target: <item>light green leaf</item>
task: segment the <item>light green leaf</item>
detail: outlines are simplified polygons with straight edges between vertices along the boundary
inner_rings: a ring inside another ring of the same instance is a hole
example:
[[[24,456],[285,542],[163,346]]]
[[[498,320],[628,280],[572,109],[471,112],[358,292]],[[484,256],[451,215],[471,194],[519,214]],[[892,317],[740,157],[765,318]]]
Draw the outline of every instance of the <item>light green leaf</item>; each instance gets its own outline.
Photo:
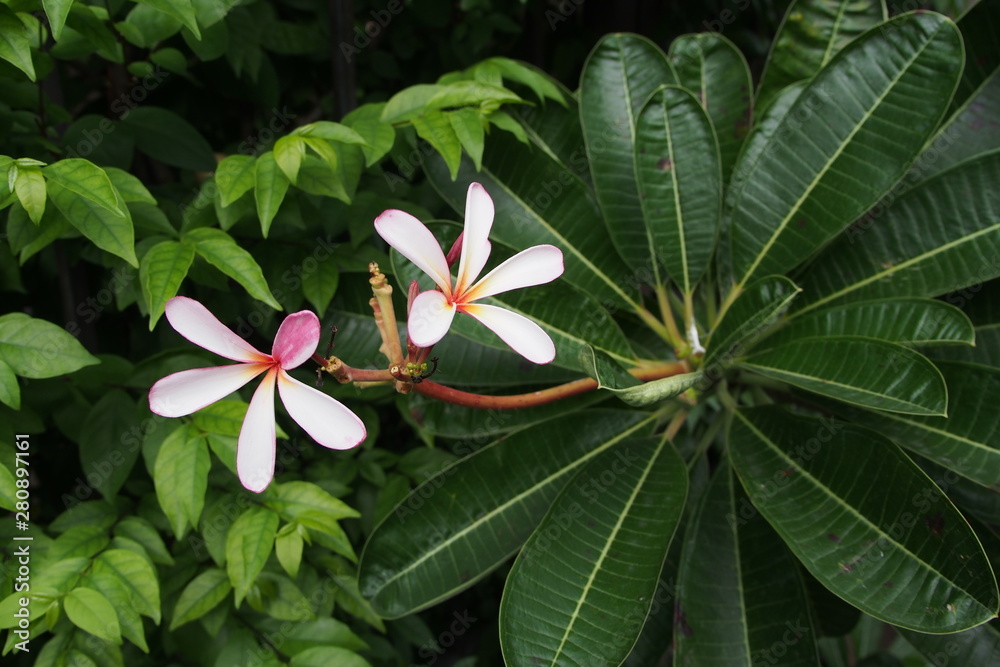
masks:
[[[236,607],[240,605],[263,568],[271,552],[280,519],[276,513],[264,507],[254,506],[247,510],[237,518],[230,528],[226,540],[226,555],[228,576],[234,590]]]
[[[565,665],[620,664],[627,656],[641,629],[641,623],[629,622],[647,616],[663,561],[681,516],[687,492],[687,471],[682,459],[664,437],[623,441],[588,462],[567,484],[523,548],[507,578],[500,613],[501,647],[507,664]]]
[[[472,108],[467,107],[445,113],[456,135],[465,151],[472,159],[477,171],[481,170],[483,150],[485,145],[485,138],[484,121],[480,112]]]
[[[117,644],[121,643],[121,632],[114,606],[105,596],[90,588],[82,587],[70,591],[63,600],[64,609],[68,618],[76,626],[97,637]]]
[[[330,167],[328,163],[310,154],[306,154],[303,160],[298,173],[297,187],[302,190],[311,194],[339,199],[350,204],[351,198],[346,192],[341,174]]]
[[[603,37],[588,56],[581,75],[579,92],[581,120],[596,193],[608,229],[615,246],[628,265],[634,269],[643,268],[654,275],[653,281],[659,283],[657,254],[645,226],[638,188],[635,154],[636,127],[641,108],[653,92],[661,85],[677,83],[676,77],[663,52],[651,41],[638,35],[615,33]]]
[[[734,198],[731,252],[735,280],[741,286],[762,275],[783,273],[802,262],[867,210],[901,177],[940,121],[957,83],[963,59],[961,37],[953,24],[941,15],[926,12],[899,16],[853,40],[811,79],[780,121],[761,152],[747,159],[755,160]],[[862,89],[855,85],[861,71],[867,83]]]
[[[302,137],[294,135],[288,135],[278,139],[275,143],[273,149],[273,158],[286,177],[292,184],[296,184],[297,176],[302,159],[305,154],[306,144]]]
[[[186,534],[188,526],[196,527],[204,506],[211,460],[205,440],[192,426],[184,425],[177,428],[168,435],[161,445],[154,464],[153,475],[157,498],[162,509],[167,516],[177,538],[181,539]]]
[[[133,607],[131,593],[126,586],[116,574],[97,564],[86,575],[83,584],[99,593],[108,599],[114,607],[117,617],[122,636],[130,641],[145,652],[149,653],[149,648],[144,635],[143,622],[138,611]],[[142,555],[136,557],[142,559]]]
[[[199,228],[188,231],[184,236],[184,241],[193,243],[196,252],[211,264],[244,287],[250,295],[277,310],[281,310],[281,305],[274,299],[264,277],[261,269],[250,253],[238,246],[236,242],[230,235],[217,229],[209,228]]]
[[[395,618],[429,606],[472,585],[520,549],[571,474],[611,446],[632,435],[647,435],[650,422],[635,412],[592,410],[583,413],[568,415],[511,434],[485,446],[421,485],[375,528],[366,545],[359,568],[359,585],[362,593],[382,617]]]
[[[304,543],[302,536],[294,523],[286,526],[289,530],[284,529],[278,533],[275,542],[275,553],[280,564],[287,574],[293,578],[297,577],[302,558],[302,554]]]
[[[545,99],[553,99],[563,106],[567,106],[566,98],[557,83],[542,71],[528,64],[501,57],[493,57],[480,62],[475,68],[493,68],[505,79],[511,80],[526,86],[532,90],[544,105]]]
[[[704,380],[704,374],[700,371],[696,371],[650,381],[637,386],[624,389],[613,390],[622,401],[634,407],[646,407],[667,399],[676,397],[691,388],[700,385]]]
[[[497,111],[489,115],[488,119],[490,123],[500,129],[513,134],[518,141],[526,145],[530,143],[526,132],[520,123],[507,113],[502,111]]]
[[[22,313],[11,313],[0,316],[0,359],[10,366],[17,375],[37,379],[53,377],[73,372],[84,367],[100,363],[99,359],[89,354],[75,337],[62,328],[48,321],[33,318]]]
[[[449,116],[442,112],[430,110],[419,116],[414,117],[411,122],[419,137],[427,141],[441,155],[448,167],[450,175],[453,181],[457,178],[458,170],[461,157],[462,145],[457,134],[450,121]]]
[[[133,437],[130,441],[129,434],[139,432],[140,425],[136,413],[136,402],[122,389],[114,388],[107,391],[88,411],[79,436],[79,449],[82,468],[88,483],[99,491],[106,499],[113,499],[128,477],[139,454],[139,441]]]
[[[255,199],[257,207],[258,216],[261,222],[262,233],[266,237],[272,222],[284,198],[289,186],[289,180],[278,164],[273,150],[258,157],[255,170]]]
[[[365,138],[355,129],[349,125],[328,121],[319,121],[298,127],[290,133],[294,136],[308,137],[330,141],[336,141],[348,144],[363,146],[368,144]]]
[[[232,589],[227,572],[215,567],[206,570],[190,581],[181,593],[176,603],[169,628],[171,631],[185,624],[202,617],[224,600]]]
[[[885,3],[879,0],[860,2],[849,0],[824,1],[820,0],[796,0],[788,8],[771,48],[757,92],[756,106],[764,109],[779,90],[796,82],[810,78],[829,62],[834,55],[853,39],[884,21],[886,17]]]
[[[40,224],[45,211],[46,195],[45,179],[40,168],[36,166],[21,166],[16,169],[17,177],[15,181],[14,188],[19,200],[31,219],[36,225]]]
[[[774,323],[777,318],[802,289],[783,276],[770,276],[761,279],[751,285],[737,297],[730,308],[723,313],[721,320],[717,322],[707,343],[707,351],[705,355],[705,365],[730,365],[733,359],[749,346]]]
[[[344,648],[323,646],[325,647],[313,647],[295,655],[290,662],[290,667],[328,667],[334,665],[338,667],[371,667],[370,663],[353,651]]]
[[[737,410],[729,428],[728,441],[733,464],[755,508],[763,514],[802,563],[824,586],[868,614],[902,627],[930,633],[958,632],[984,622],[997,614],[998,587],[982,547],[970,527],[944,494],[891,442],[876,432],[834,420],[800,416],[772,407]],[[880,478],[892,483],[859,483],[858,470],[879,471]],[[816,527],[821,526],[825,537],[818,537]]]
[[[131,539],[142,545],[145,550],[156,564],[173,565],[175,561],[167,550],[162,538],[156,529],[148,520],[138,516],[128,516],[114,524],[114,535]]]
[[[211,147],[198,130],[186,120],[173,111],[155,106],[144,105],[131,110],[121,121],[121,130],[132,137],[137,147],[149,156],[169,165],[197,172],[212,172],[216,166],[216,159]]]
[[[138,178],[126,171],[115,167],[104,167],[103,169],[120,196],[126,202],[142,202],[154,205],[158,203],[149,191]]]
[[[149,617],[158,624],[161,618],[159,585],[156,572],[146,559],[135,552],[123,549],[110,549],[103,552],[93,561],[92,572],[106,572],[116,577],[128,595],[131,605],[141,614]]]
[[[152,331],[163,312],[167,301],[177,295],[178,289],[186,276],[194,259],[195,251],[191,245],[174,241],[164,241],[151,247],[141,259],[139,271],[140,284],[150,319],[149,330]]]
[[[721,216],[722,179],[718,146],[710,117],[693,94],[679,87],[667,86],[657,90],[637,115],[635,134],[635,169],[642,212],[654,256],[662,262],[669,276],[684,294],[690,295],[707,270],[715,247]]]
[[[6,4],[0,7],[0,58],[8,62],[23,72],[32,81],[37,80],[31,56],[31,47],[27,27],[16,14]]]
[[[430,100],[437,94],[446,88],[446,86],[429,84],[418,84],[407,88],[397,93],[386,102],[382,108],[380,119],[383,123],[392,123],[408,119],[410,116],[422,113]]]
[[[343,122],[357,132],[365,142],[361,147],[365,157],[365,166],[369,167],[378,162],[393,146],[396,134],[394,128],[389,124],[382,121],[381,117],[385,104],[366,104],[352,111],[344,117]]]
[[[130,214],[123,201],[119,200],[120,208],[113,209],[95,201],[92,197],[80,194],[64,187],[57,182],[50,179],[47,187],[49,198],[63,216],[67,220],[98,247],[125,260],[133,267],[138,267],[138,260],[135,254],[133,225]],[[62,164],[65,160],[55,164]]]
[[[359,517],[360,513],[311,482],[295,481],[281,484],[272,484],[264,496],[265,505],[287,521],[294,521],[310,529],[336,535],[342,530],[337,522],[341,519]]]
[[[11,512],[15,511],[17,499],[16,494],[17,489],[14,475],[8,468],[6,464],[0,464],[0,507]],[[4,400],[3,402],[9,405],[15,410],[19,410],[19,405]],[[2,376],[4,372],[2,369],[6,365],[0,362],[0,382],[4,382]],[[17,397],[19,400],[19,393]]]
[[[254,157],[247,155],[235,154],[225,157],[218,165],[215,172],[215,182],[220,191],[222,206],[229,206],[247,192],[255,186],[255,179],[256,161]]]
[[[59,40],[68,15],[74,3],[74,0],[42,0],[42,5],[48,20],[52,33],[53,38],[58,42]]]
[[[198,429],[209,433],[235,437],[239,436],[249,405],[241,400],[233,400],[229,399],[215,402],[197,411],[193,416],[192,422]]]
[[[71,158],[58,161],[42,169],[45,176],[51,184],[55,184],[104,208],[108,211],[119,216],[125,216],[124,208],[121,204],[121,199],[107,173],[101,168],[85,159],[77,158]]]
[[[196,12],[192,4],[191,0],[136,0],[136,2],[147,5],[157,10],[173,17],[180,21],[187,28],[191,31],[196,39],[201,40],[201,34],[198,25]]]
[[[88,5],[78,2],[73,4],[66,19],[66,26],[77,32],[84,38],[85,52],[90,53],[93,49],[103,58],[116,63],[124,63],[124,54],[122,46],[111,29],[107,10],[103,7]],[[54,51],[58,52],[60,44],[56,44]]]
[[[761,374],[819,394],[862,406],[901,413],[927,415],[945,415],[948,403],[947,390],[941,374],[927,358],[902,345],[858,336],[825,336],[797,340],[752,354],[740,364]]]

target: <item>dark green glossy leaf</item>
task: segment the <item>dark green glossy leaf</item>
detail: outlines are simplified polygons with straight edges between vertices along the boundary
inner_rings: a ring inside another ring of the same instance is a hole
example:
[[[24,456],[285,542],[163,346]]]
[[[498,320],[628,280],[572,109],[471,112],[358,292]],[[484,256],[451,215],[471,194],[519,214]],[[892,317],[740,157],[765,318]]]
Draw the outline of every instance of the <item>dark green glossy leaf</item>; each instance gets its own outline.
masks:
[[[732,461],[754,506],[764,515],[810,572],[837,595],[877,618],[918,631],[942,633],[968,629],[995,616],[998,602],[997,585],[983,550],[972,530],[938,487],[887,439],[876,432],[833,419],[799,416],[774,408],[758,408],[736,411],[728,436]],[[872,471],[880,482],[856,475],[857,470]],[[821,526],[825,537],[817,537],[817,526]]]
[[[139,454],[139,442],[128,435],[139,431],[140,424],[136,414],[136,403],[124,390],[116,388],[107,391],[90,409],[82,426],[79,442],[80,457],[83,471],[89,485],[97,489],[105,498],[113,499],[128,477]]]
[[[943,665],[947,664],[962,665],[990,665],[1000,663],[1000,632],[995,621],[959,633],[944,635],[924,634],[901,628],[900,632],[903,638],[934,664]]]
[[[524,546],[507,579],[500,611],[501,648],[508,665],[554,665],[619,664],[626,658],[641,630],[640,620],[648,614],[660,571],[683,509],[687,491],[687,474],[683,461],[669,442],[662,437],[621,442],[587,463],[557,497],[543,520]]]
[[[211,147],[199,131],[186,120],[173,111],[144,104],[132,110],[121,120],[121,129],[133,138],[137,147],[148,155],[166,164],[188,170],[209,172],[215,169],[216,160]]]
[[[788,279],[782,276],[770,276],[757,281],[740,294],[718,322],[707,343],[708,347],[705,357],[705,364],[727,365],[748,345],[771,325],[801,290]]]

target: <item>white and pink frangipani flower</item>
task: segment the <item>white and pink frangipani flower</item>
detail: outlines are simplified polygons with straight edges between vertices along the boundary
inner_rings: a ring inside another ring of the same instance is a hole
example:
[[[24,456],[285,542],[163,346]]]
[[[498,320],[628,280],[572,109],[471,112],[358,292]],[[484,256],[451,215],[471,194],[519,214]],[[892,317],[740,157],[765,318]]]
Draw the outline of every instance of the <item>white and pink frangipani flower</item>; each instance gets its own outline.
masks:
[[[428,228],[412,215],[399,210],[387,210],[375,219],[375,228],[385,241],[433,279],[439,290],[421,292],[412,302],[407,324],[410,340],[419,347],[428,347],[438,342],[448,332],[456,312],[464,312],[488,327],[515,351],[534,363],[543,364],[551,362],[555,356],[555,349],[551,339],[537,324],[522,315],[500,307],[476,303],[480,299],[515,289],[547,283],[560,276],[564,271],[562,251],[551,245],[541,245],[528,248],[505,261],[477,282],[477,278],[487,262],[491,249],[488,238],[494,219],[494,203],[481,184],[473,182],[468,189],[464,230],[457,276],[453,284],[447,260],[438,242]]]
[[[288,315],[278,329],[270,356],[259,351],[224,325],[199,302],[185,297],[173,297],[165,305],[165,314],[172,327],[191,342],[240,364],[187,370],[172,374],[155,383],[148,394],[151,411],[167,418],[185,416],[221,399],[240,388],[264,372],[264,378],[252,397],[238,440],[237,470],[240,481],[249,490],[260,493],[269,485],[274,475],[276,439],[274,400],[275,384],[289,415],[319,444],[332,449],[349,449],[360,443],[367,435],[363,423],[355,414],[331,397],[292,378],[287,372],[311,358],[318,345],[321,327],[317,316],[307,310]]]

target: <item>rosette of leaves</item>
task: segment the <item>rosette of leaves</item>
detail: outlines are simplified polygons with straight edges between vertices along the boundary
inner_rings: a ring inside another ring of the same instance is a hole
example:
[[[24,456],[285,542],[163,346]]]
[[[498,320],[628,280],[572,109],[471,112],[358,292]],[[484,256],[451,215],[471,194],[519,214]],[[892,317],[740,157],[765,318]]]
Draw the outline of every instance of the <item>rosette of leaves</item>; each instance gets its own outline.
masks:
[[[432,152],[424,166],[439,192],[460,212],[468,182],[481,181],[496,203],[493,248],[554,244],[565,253],[564,279],[526,295],[503,295],[503,305],[533,317],[556,341],[557,358],[549,367],[510,370],[500,340],[456,321],[453,340],[441,344],[442,372],[498,394],[589,375],[602,389],[595,394],[512,412],[478,411],[407,397],[403,409],[427,437],[437,436],[464,457],[415,490],[373,531],[360,562],[360,588],[378,613],[391,619],[427,608],[465,589],[513,559],[499,609],[500,642],[507,665],[654,665],[670,649],[677,664],[817,664],[846,654],[844,635],[856,627],[894,629],[906,639],[893,650],[948,655],[969,665],[998,659],[996,493],[1000,470],[1000,428],[995,407],[1000,365],[1000,223],[999,58],[994,44],[1000,2],[982,2],[957,22],[928,11],[887,18],[884,3],[793,2],[756,86],[742,54],[720,33],[682,35],[665,51],[638,35],[610,34],[595,46],[567,103],[509,111],[524,130],[522,141],[491,133],[480,161],[463,158],[456,171]],[[641,385],[628,370],[683,359],[691,372]],[[398,262],[400,285],[415,278]]]

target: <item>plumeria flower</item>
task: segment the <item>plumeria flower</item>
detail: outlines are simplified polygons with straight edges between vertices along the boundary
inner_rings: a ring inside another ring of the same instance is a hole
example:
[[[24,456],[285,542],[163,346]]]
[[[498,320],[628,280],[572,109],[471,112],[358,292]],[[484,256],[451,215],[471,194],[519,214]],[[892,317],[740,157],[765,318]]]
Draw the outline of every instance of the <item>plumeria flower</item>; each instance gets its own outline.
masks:
[[[274,403],[274,392],[276,383],[283,404],[293,419],[319,444],[332,449],[348,449],[360,443],[367,436],[363,423],[355,414],[331,397],[292,378],[287,372],[311,358],[318,345],[321,327],[317,316],[307,310],[288,315],[279,327],[270,355],[262,353],[225,326],[199,302],[185,297],[173,297],[165,305],[165,314],[172,327],[191,342],[240,364],[188,370],[169,375],[155,383],[149,393],[150,408],[154,413],[167,417],[178,417],[188,415],[234,392],[262,373],[264,378],[252,397],[238,440],[237,470],[240,481],[249,490],[260,493],[268,486],[274,475],[276,438]]]
[[[428,347],[440,341],[449,329],[456,312],[464,312],[488,327],[515,351],[534,363],[543,364],[551,362],[555,356],[555,348],[550,338],[536,323],[521,315],[503,308],[476,302],[484,298],[515,289],[547,283],[560,276],[564,270],[562,251],[551,245],[541,245],[528,248],[505,261],[477,282],[477,278],[487,262],[491,249],[488,238],[494,219],[494,203],[480,183],[472,183],[468,189],[464,229],[457,277],[453,283],[446,258],[436,239],[427,227],[412,215],[399,210],[387,210],[375,219],[375,228],[385,241],[433,279],[438,289],[422,292],[413,300],[408,319],[408,333],[412,342],[419,347]]]

